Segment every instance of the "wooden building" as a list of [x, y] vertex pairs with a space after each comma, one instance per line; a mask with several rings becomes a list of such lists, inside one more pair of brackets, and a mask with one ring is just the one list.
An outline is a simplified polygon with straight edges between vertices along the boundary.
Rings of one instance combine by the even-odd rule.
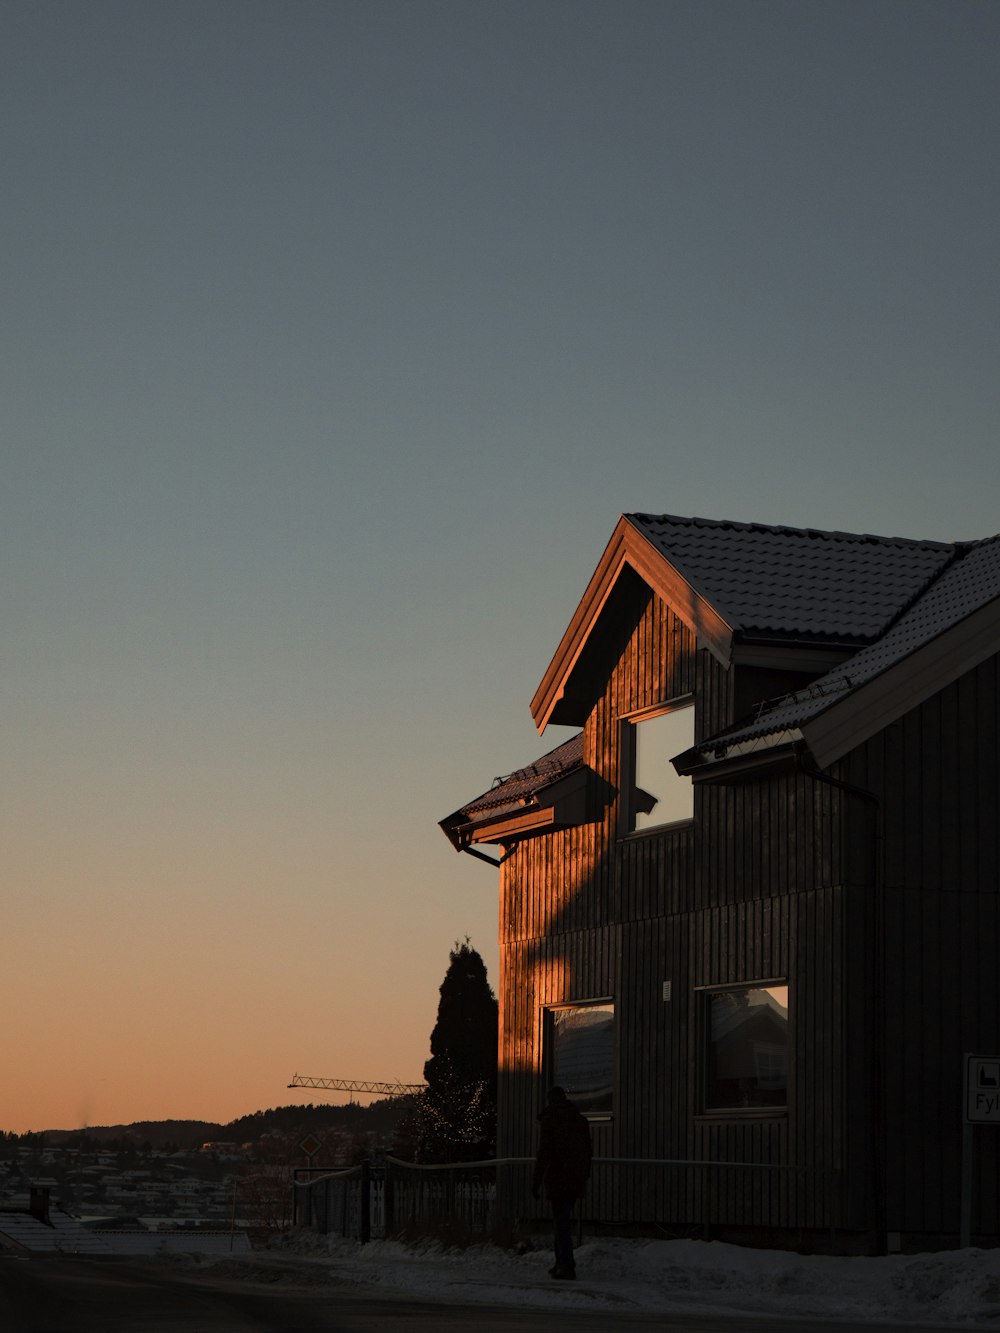
[[[958, 1243], [963, 1122], [962, 1052], [1000, 1053], [1000, 760], [1000, 538], [954, 544], [638, 514], [623, 515], [531, 703], [537, 726], [574, 726], [575, 735], [441, 821], [453, 846], [500, 862], [500, 1157], [531, 1156], [545, 1086], [561, 1082], [590, 1117], [598, 1164], [584, 1211], [591, 1221], [863, 1251]], [[977, 1241], [1000, 1242], [1000, 1127], [976, 1127], [972, 1235]], [[517, 1184], [508, 1207], [523, 1218], [532, 1208]]]

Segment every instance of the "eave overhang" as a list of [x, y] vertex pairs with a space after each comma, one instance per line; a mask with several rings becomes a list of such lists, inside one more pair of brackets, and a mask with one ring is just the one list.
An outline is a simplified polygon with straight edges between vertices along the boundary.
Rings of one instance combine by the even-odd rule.
[[793, 671], [819, 676], [833, 669], [855, 654], [864, 645], [861, 641], [842, 644], [832, 642], [796, 641], [734, 635], [731, 657], [733, 665]]
[[817, 768], [824, 770], [889, 725], [1000, 651], [1000, 598], [994, 599], [873, 677], [854, 686], [793, 726], [727, 743], [724, 733], [707, 740], [671, 760], [676, 770], [698, 782], [718, 783], [743, 779], [777, 769], [788, 759], [808, 755]]
[[778, 775], [800, 767], [800, 758], [806, 748], [800, 733], [796, 730], [783, 732], [774, 737], [761, 738], [755, 745], [746, 743], [709, 755], [698, 746], [675, 757], [671, 762], [681, 776], [690, 776], [697, 783], [707, 785], [736, 785], [749, 780]]
[[803, 737], [818, 767], [825, 768], [1000, 650], [1000, 598], [996, 598], [883, 672], [860, 685], [801, 725]]
[[731, 663], [733, 630], [714, 607], [673, 567], [626, 515], [622, 515], [531, 703], [532, 716], [540, 733], [551, 723], [582, 726], [597, 696], [597, 685], [579, 680], [577, 670], [584, 650], [595, 631], [611, 595], [625, 568], [631, 568], [694, 633], [700, 646], [707, 648], [726, 668]]
[[455, 848], [460, 851], [476, 843], [495, 844], [555, 828], [575, 826], [586, 821], [588, 788], [593, 772], [585, 766], [581, 766], [538, 789], [518, 805], [494, 810], [460, 811], [440, 822], [440, 826]]

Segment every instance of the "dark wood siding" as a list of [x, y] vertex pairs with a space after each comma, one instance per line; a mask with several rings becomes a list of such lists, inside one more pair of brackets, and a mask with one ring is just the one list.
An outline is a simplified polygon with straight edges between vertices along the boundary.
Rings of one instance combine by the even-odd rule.
[[[796, 773], [731, 788], [697, 788], [691, 824], [620, 837], [618, 788], [622, 717], [673, 698], [694, 694], [696, 735], [709, 735], [732, 720], [733, 678], [666, 606], [642, 588], [633, 588], [606, 687], [585, 726], [585, 757], [608, 793], [590, 824], [519, 840], [508, 849], [501, 874], [501, 1155], [527, 1156], [535, 1149], [535, 1119], [544, 1091], [542, 1016], [546, 1004], [612, 997], [617, 1008], [617, 1075], [614, 1118], [593, 1128], [598, 1155], [643, 1160], [747, 1164], [742, 1166], [627, 1168], [597, 1174], [586, 1205], [590, 1217], [696, 1226], [826, 1227], [850, 1224], [842, 1174], [847, 1100], [843, 975], [846, 863], [842, 838], [843, 792]], [[786, 978], [789, 986], [794, 1050], [788, 1110], [774, 1114], [701, 1114], [702, 987]], [[672, 999], [663, 1001], [663, 982], [671, 981]]]
[[[885, 972], [884, 1003], [877, 1006], [884, 1029], [888, 1226], [891, 1231], [952, 1236], [958, 1227], [963, 1052], [1000, 1055], [1000, 915], [998, 911], [998, 866], [1000, 862], [1000, 737], [997, 712], [1000, 659], [993, 657], [878, 734], [851, 756], [850, 780], [879, 796], [884, 848], [880, 866], [884, 909]], [[976, 1129], [977, 1197], [972, 1234], [995, 1237], [999, 1231], [1000, 1159], [997, 1129]]]

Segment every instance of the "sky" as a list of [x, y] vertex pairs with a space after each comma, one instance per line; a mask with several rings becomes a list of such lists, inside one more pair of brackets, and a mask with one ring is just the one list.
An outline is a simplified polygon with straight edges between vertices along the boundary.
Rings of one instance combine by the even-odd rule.
[[452, 850], [436, 822], [570, 733], [536, 733], [527, 707], [621, 512], [643, 511], [960, 541], [998, 532], [1000, 389], [1000, 3], [967, 0], [0, 0], [0, 612], [0, 1129], [16, 1131], [166, 1118], [219, 1119], [322, 1094], [287, 1092], [290, 1076], [419, 1080], [451, 946], [468, 935], [497, 982], [496, 871]]

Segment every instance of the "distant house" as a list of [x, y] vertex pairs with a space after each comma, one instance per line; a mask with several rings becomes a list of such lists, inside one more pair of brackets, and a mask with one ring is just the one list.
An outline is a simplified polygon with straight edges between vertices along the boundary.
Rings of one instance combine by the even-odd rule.
[[[959, 1222], [963, 1113], [962, 1052], [1000, 1053], [1000, 538], [953, 544], [631, 513], [621, 518], [530, 704], [537, 726], [570, 725], [579, 732], [441, 821], [458, 850], [500, 852], [500, 1157], [530, 1156], [545, 1084], [561, 1081], [589, 1114], [599, 1164], [585, 1210], [592, 1220], [755, 1238], [792, 1237], [820, 1247], [863, 1250], [956, 1244]], [[1000, 1241], [1000, 1130], [976, 1128], [972, 1237]], [[532, 1207], [517, 1183], [509, 1207], [523, 1217]]]

